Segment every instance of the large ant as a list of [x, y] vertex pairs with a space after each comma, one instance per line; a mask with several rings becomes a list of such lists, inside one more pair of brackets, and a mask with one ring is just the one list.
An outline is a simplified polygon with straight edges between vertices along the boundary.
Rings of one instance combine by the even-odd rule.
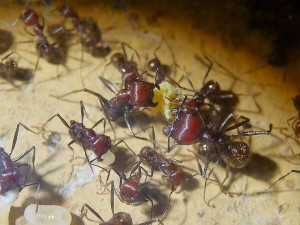
[[[34, 34], [38, 37], [36, 47], [39, 54], [39, 57], [46, 59], [49, 63], [54, 64], [64, 64], [65, 57], [64, 56], [60, 50], [52, 45], [50, 45], [45, 35], [44, 34], [44, 17], [42, 17], [36, 12], [32, 9], [29, 8], [22, 12], [22, 13], [20, 17], [26, 26], [29, 26], [33, 28]], [[42, 19], [42, 23], [39, 22], [40, 18]], [[36, 66], [36, 68], [38, 64], [38, 60]]]
[[19, 127], [21, 126], [27, 130], [36, 133], [21, 123], [18, 123], [15, 132], [14, 136], [11, 150], [9, 154], [5, 152], [5, 150], [0, 146], [0, 196], [11, 190], [18, 189], [19, 193], [24, 187], [35, 185], [38, 185], [37, 194], [39, 189], [39, 183], [32, 183], [28, 184], [27, 181], [29, 176], [30, 168], [30, 164], [26, 163], [20, 163], [22, 164], [16, 163], [31, 152], [33, 152], [32, 163], [34, 171], [35, 169], [35, 152], [36, 150], [34, 146], [33, 146], [28, 149], [14, 160], [11, 159], [11, 156], [15, 148], [19, 131]]
[[107, 44], [103, 42], [101, 30], [99, 28], [96, 22], [90, 17], [84, 19], [80, 19], [77, 12], [70, 6], [68, 5], [64, 5], [58, 9], [59, 13], [65, 17], [70, 19], [74, 26], [81, 39], [81, 43], [85, 51], [90, 53], [95, 57], [104, 57], [110, 53], [110, 48]]
[[14, 80], [26, 81], [27, 82], [31, 80], [33, 75], [31, 71], [31, 70], [18, 67], [18, 65], [16, 61], [12, 59], [7, 60], [4, 64], [3, 61], [13, 53], [10, 53], [3, 58], [0, 63], [0, 77], [6, 80], [14, 86], [16, 86], [14, 82]]
[[81, 92], [86, 92], [98, 97], [102, 108], [108, 121], [120, 121], [120, 119], [125, 119], [125, 122], [130, 132], [133, 133], [131, 126], [129, 122], [129, 117], [132, 112], [136, 109], [143, 107], [155, 107], [158, 103], [153, 103], [154, 91], [155, 84], [150, 83], [145, 81], [141, 81], [137, 80], [130, 85], [128, 89], [121, 89], [116, 95], [116, 96], [108, 100], [100, 94], [86, 88], [78, 90], [73, 91], [64, 95], [59, 97], [64, 97], [70, 94]]

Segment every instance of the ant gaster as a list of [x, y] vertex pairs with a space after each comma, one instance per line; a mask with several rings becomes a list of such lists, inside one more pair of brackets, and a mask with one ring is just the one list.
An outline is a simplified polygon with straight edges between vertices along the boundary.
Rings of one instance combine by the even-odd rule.
[[33, 152], [32, 163], [34, 170], [35, 168], [34, 164], [35, 160], [35, 147], [33, 146], [28, 149], [23, 153], [15, 160], [12, 160], [11, 157], [16, 145], [19, 129], [20, 126], [31, 132], [36, 133], [21, 123], [18, 123], [14, 136], [11, 151], [8, 155], [2, 147], [0, 147], [0, 196], [8, 191], [17, 189], [20, 191], [25, 187], [34, 185], [38, 185], [37, 194], [39, 189], [39, 183], [32, 183], [28, 184], [27, 181], [29, 176], [30, 168], [30, 164], [24, 163], [18, 164], [17, 162], [27, 155], [31, 152]]
[[71, 120], [69, 125], [66, 121], [60, 114], [56, 114], [49, 118], [46, 122], [41, 129], [43, 131], [47, 123], [49, 123], [53, 118], [58, 117], [64, 125], [68, 128], [69, 128], [69, 133], [72, 140], [68, 145], [68, 146], [73, 152], [73, 147], [72, 149], [71, 145], [76, 142], [80, 144], [83, 148], [85, 153], [86, 159], [89, 161], [86, 151], [87, 149], [91, 149], [97, 156], [98, 157], [89, 162], [90, 164], [97, 159], [101, 160], [101, 156], [105, 154], [112, 146], [110, 137], [103, 134], [98, 134], [92, 129], [94, 128], [104, 120], [103, 118], [97, 122], [96, 122], [92, 128], [86, 128], [83, 123], [84, 114], [85, 108], [81, 100], [81, 122], [76, 122], [75, 120]]

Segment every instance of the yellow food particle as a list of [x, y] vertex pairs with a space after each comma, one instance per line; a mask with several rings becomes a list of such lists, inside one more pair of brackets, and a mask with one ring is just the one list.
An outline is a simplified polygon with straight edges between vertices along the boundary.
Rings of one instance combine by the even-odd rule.
[[156, 103], [157, 101], [158, 105], [156, 107], [152, 108], [151, 109], [152, 112], [160, 112], [164, 115], [167, 120], [170, 120], [173, 116], [173, 115], [171, 111], [176, 105], [171, 102], [176, 98], [177, 94], [176, 88], [168, 82], [164, 81], [163, 82], [159, 84], [160, 89], [155, 88], [154, 91], [154, 95], [153, 102]]

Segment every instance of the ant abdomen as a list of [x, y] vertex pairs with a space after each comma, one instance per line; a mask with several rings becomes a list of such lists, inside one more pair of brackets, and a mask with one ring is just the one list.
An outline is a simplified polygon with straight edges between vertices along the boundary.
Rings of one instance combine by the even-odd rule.
[[249, 146], [245, 143], [243, 142], [231, 141], [227, 143], [225, 146], [221, 145], [220, 146], [222, 149], [221, 153], [221, 157], [226, 164], [231, 167], [236, 168], [240, 168], [245, 167], [248, 162], [250, 158], [250, 151]]
[[137, 82], [133, 82], [130, 86], [130, 104], [134, 105], [132, 106], [143, 107], [153, 107], [157, 105], [157, 103], [153, 103], [154, 93], [153, 88], [154, 90], [154, 84], [147, 82], [143, 81], [139, 81]]
[[102, 223], [102, 225], [113, 225], [117, 224], [124, 225], [132, 225], [133, 223], [132, 219], [130, 215], [130, 214], [123, 212], [119, 212], [115, 213], [110, 221]]
[[112, 146], [110, 137], [102, 134], [98, 135], [93, 139], [96, 140], [92, 143], [90, 145], [91, 148], [97, 156], [101, 156], [105, 154]]

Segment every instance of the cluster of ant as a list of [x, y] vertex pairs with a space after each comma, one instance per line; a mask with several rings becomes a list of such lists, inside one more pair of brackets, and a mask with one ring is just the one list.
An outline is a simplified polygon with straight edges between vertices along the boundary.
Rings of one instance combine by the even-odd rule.
[[[168, 105], [161, 112], [168, 124], [161, 130], [167, 141], [166, 153], [182, 145], [193, 145], [197, 143], [201, 145], [201, 150], [198, 154], [204, 154], [205, 159], [204, 168], [197, 160], [199, 172], [194, 175], [200, 175], [205, 181], [204, 200], [207, 205], [211, 206], [205, 199], [206, 184], [216, 165], [222, 161], [226, 164], [226, 176], [219, 188], [225, 193], [224, 183], [228, 177], [229, 168], [242, 168], [247, 165], [251, 152], [247, 142], [235, 139], [246, 136], [267, 135], [272, 132], [272, 124], [269, 125], [269, 129], [260, 131], [239, 131], [251, 121], [247, 118], [242, 116], [240, 121], [236, 121], [234, 117], [234, 109], [226, 103], [236, 99], [237, 95], [229, 91], [222, 90], [218, 83], [212, 80], [205, 82], [213, 65], [211, 61], [204, 79], [202, 87], [197, 91], [182, 86], [172, 78], [172, 68], [161, 63], [157, 56], [149, 61], [147, 65], [148, 71], [140, 74], [138, 65], [133, 59], [128, 60], [123, 42], [123, 52], [113, 53], [109, 61], [121, 73], [122, 85], [119, 91], [109, 100], [101, 94], [86, 88], [73, 91], [57, 98], [61, 99], [68, 95], [80, 92], [85, 92], [98, 98], [105, 117], [95, 123], [93, 127], [87, 128], [83, 123], [85, 108], [81, 101], [81, 122], [71, 120], [69, 124], [59, 113], [55, 114], [44, 123], [39, 132], [33, 131], [20, 122], [17, 127], [14, 138], [11, 152], [8, 154], [0, 147], [0, 195], [17, 188], [20, 192], [25, 186], [40, 185], [36, 183], [27, 183], [30, 165], [16, 163], [31, 151], [35, 152], [35, 147], [28, 149], [14, 161], [10, 158], [15, 147], [20, 126], [35, 133], [44, 132], [46, 125], [56, 117], [68, 128], [71, 140], [68, 146], [73, 151], [72, 144], [77, 143], [82, 146], [86, 158], [91, 168], [100, 167], [108, 173], [105, 186], [111, 185], [111, 206], [113, 217], [110, 221], [105, 222], [100, 215], [89, 204], [84, 204], [81, 211], [83, 216], [87, 208], [105, 224], [121, 224], [128, 225], [133, 224], [131, 216], [124, 212], [114, 213], [114, 199], [115, 193], [122, 202], [131, 205], [140, 205], [147, 202], [151, 202], [150, 220], [141, 224], [150, 224], [156, 222], [162, 222], [168, 214], [172, 193], [183, 183], [192, 178], [181, 167], [175, 159], [169, 158], [156, 150], [157, 145], [163, 148], [155, 139], [155, 133], [152, 125], [152, 140], [137, 136], [133, 130], [131, 123], [132, 116], [146, 109], [156, 108], [162, 105]], [[73, 34], [62, 25], [54, 25], [49, 33], [58, 41], [50, 45], [44, 32], [45, 23], [44, 18], [32, 9], [27, 8], [20, 16], [26, 27], [30, 27], [37, 38], [36, 48], [40, 57], [45, 59], [52, 64], [63, 64], [65, 60], [68, 37]], [[74, 30], [79, 37], [83, 50], [96, 57], [106, 57], [112, 49], [102, 40], [101, 32], [95, 21], [91, 18], [80, 18], [72, 6], [64, 5], [58, 9], [58, 12], [72, 23]], [[143, 177], [152, 177], [158, 169], [170, 184], [170, 191], [167, 208], [160, 219], [153, 219], [153, 201], [147, 192], [152, 181], [141, 182]], [[124, 121], [132, 137], [153, 143], [153, 147], [145, 145], [137, 155], [122, 139], [113, 146], [110, 136], [96, 132], [94, 127], [107, 120], [114, 131], [112, 122]], [[125, 143], [129, 150], [137, 157], [138, 161], [131, 166], [129, 177], [117, 170], [114, 165], [107, 169], [98, 165], [109, 151], [120, 143]], [[17, 68], [16, 64], [12, 61], [0, 64], [0, 73], [5, 75], [8, 80], [14, 79], [11, 70]], [[112, 171], [120, 178], [119, 190], [116, 189], [113, 180], [109, 182], [109, 178]], [[173, 89], [172, 97], [164, 97], [156, 102], [155, 97]], [[299, 117], [292, 120], [295, 133], [299, 137]], [[100, 75], [100, 79], [111, 92], [111, 83]], [[87, 150], [92, 150], [96, 157], [90, 161]], [[295, 106], [299, 112], [299, 95], [294, 100]], [[210, 171], [209, 165], [212, 160], [216, 164]], [[27, 173], [21, 173], [21, 167], [26, 167]], [[150, 167], [150, 171], [144, 168], [143, 162]], [[35, 156], [33, 156], [33, 169], [34, 167]], [[300, 172], [295, 170], [291, 172]]]

